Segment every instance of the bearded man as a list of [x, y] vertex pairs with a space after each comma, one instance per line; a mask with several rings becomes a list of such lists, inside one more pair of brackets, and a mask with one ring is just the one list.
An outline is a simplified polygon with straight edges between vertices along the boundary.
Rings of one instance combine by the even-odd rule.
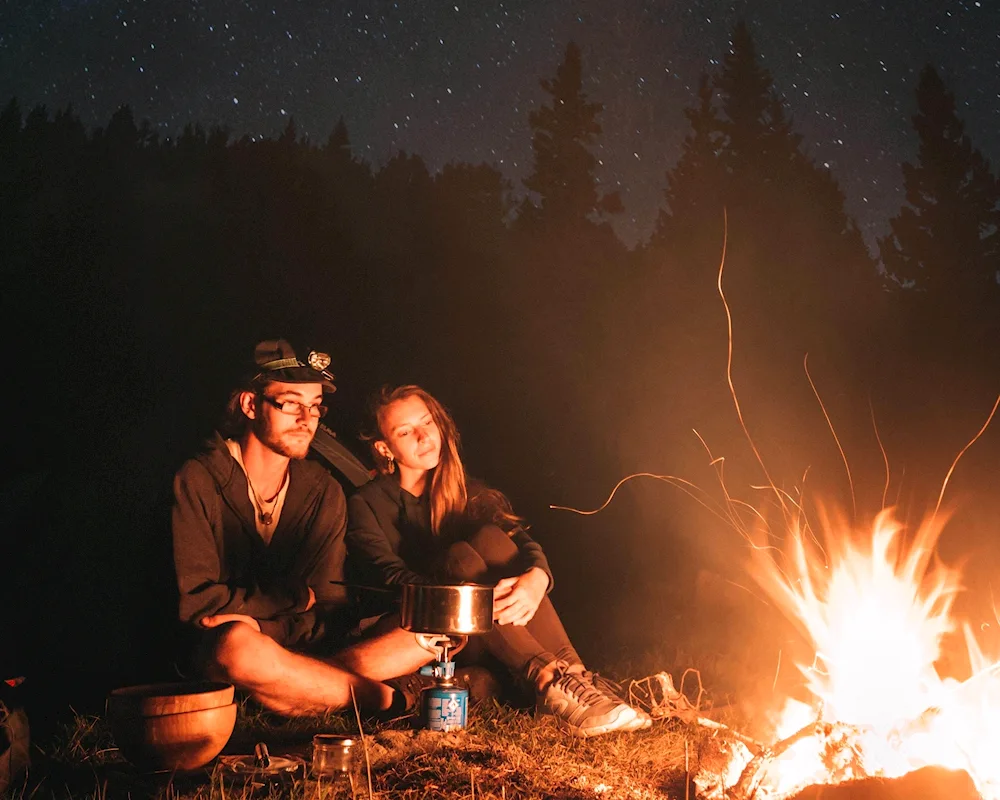
[[[287, 341], [280, 339], [261, 342], [255, 347], [253, 367], [245, 383], [231, 394], [226, 423], [201, 454], [185, 463], [175, 477], [172, 529], [181, 621], [198, 631], [194, 666], [207, 677], [236, 684], [268, 708], [289, 715], [313, 714], [351, 706], [353, 693], [361, 707], [390, 712], [412, 707], [413, 697], [404, 683], [391, 687], [381, 681], [414, 671], [432, 658], [411, 633], [397, 629], [351, 644], [347, 634], [353, 624], [345, 588], [330, 581], [344, 581], [346, 505], [343, 489], [320, 464], [305, 459], [321, 418], [325, 415], [324, 394], [336, 391], [327, 356], [311, 352], [307, 363], [300, 361]], [[401, 652], [407, 663], [398, 666]]]

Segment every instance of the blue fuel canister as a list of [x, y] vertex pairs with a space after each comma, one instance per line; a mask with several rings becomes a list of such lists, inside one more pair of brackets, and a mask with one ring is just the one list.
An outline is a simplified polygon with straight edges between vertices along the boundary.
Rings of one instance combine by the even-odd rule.
[[425, 726], [428, 730], [444, 732], [460, 730], [464, 729], [467, 721], [468, 701], [469, 693], [467, 689], [443, 682], [438, 685], [425, 689], [423, 696]]
[[424, 668], [420, 671], [438, 678], [437, 683], [423, 690], [422, 700], [424, 725], [429, 730], [443, 732], [463, 730], [467, 722], [469, 692], [466, 688], [460, 687], [453, 682], [454, 670], [454, 662], [436, 662], [433, 666]]

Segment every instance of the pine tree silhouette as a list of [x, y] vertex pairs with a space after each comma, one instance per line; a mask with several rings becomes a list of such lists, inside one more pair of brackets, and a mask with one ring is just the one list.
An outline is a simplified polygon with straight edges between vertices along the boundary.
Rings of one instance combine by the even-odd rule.
[[[856, 226], [846, 213], [844, 195], [830, 171], [817, 165], [802, 148], [802, 136], [796, 131], [768, 70], [760, 64], [748, 27], [742, 20], [735, 26], [730, 48], [715, 83], [720, 99], [721, 162], [726, 186], [724, 200], [736, 230], [748, 238], [756, 254], [762, 281], [787, 295], [781, 302], [805, 303], [833, 294], [848, 296], [854, 291], [869, 292], [876, 288], [875, 271]], [[850, 276], [850, 286], [845, 286], [844, 278]]]
[[340, 117], [333, 130], [329, 135], [326, 147], [331, 153], [342, 153], [346, 152], [348, 159], [350, 156], [350, 149], [351, 145], [347, 127], [343, 117]]
[[[722, 152], [724, 166], [735, 179], [733, 188], [754, 193], [761, 183], [771, 183], [780, 178], [799, 151], [802, 137], [793, 131], [791, 121], [786, 114], [783, 102], [775, 88], [769, 71], [760, 64], [751, 35], [745, 22], [741, 19], [734, 28], [730, 48], [723, 60], [723, 67], [715, 82], [721, 100], [722, 116], [720, 128], [725, 137], [725, 147]], [[747, 199], [731, 193], [730, 202]]]
[[948, 294], [960, 305], [987, 291], [996, 292], [1000, 259], [1000, 187], [987, 161], [964, 132], [964, 124], [956, 115], [954, 95], [949, 92], [934, 68], [929, 65], [922, 70], [916, 92], [918, 111], [913, 120], [919, 139], [917, 162], [903, 164], [906, 204], [890, 222], [891, 232], [878, 244], [887, 271], [900, 282], [926, 292]]
[[541, 79], [541, 86], [551, 99], [550, 103], [530, 113], [529, 122], [533, 132], [532, 143], [534, 166], [532, 173], [524, 180], [524, 186], [541, 197], [540, 207], [522, 206], [522, 215], [534, 216], [540, 220], [561, 223], [583, 223], [595, 215], [603, 213], [618, 213], [621, 209], [620, 198], [616, 192], [600, 196], [595, 175], [597, 160], [590, 150], [602, 129], [597, 119], [603, 108], [602, 104], [588, 101], [582, 87], [582, 62], [580, 48], [571, 41], [554, 79]]
[[685, 112], [691, 126], [678, 163], [667, 173], [666, 204], [644, 257], [652, 270], [652, 296], [671, 299], [670, 315], [676, 328], [669, 336], [711, 335], [711, 330], [699, 332], [700, 318], [691, 309], [714, 309], [715, 281], [723, 239], [723, 209], [728, 220], [726, 285], [748, 315], [742, 329], [763, 359], [798, 366], [804, 351], [839, 351], [836, 357], [849, 364], [852, 345], [869, 328], [879, 289], [878, 275], [859, 232], [846, 211], [844, 196], [830, 170], [815, 163], [807, 153], [768, 70], [761, 65], [747, 24], [741, 21], [734, 28], [729, 50], [717, 75], [701, 79], [696, 103]]
[[293, 148], [298, 142], [298, 136], [297, 127], [295, 123], [294, 116], [290, 115], [286, 126], [278, 140], [279, 144], [286, 148]]
[[680, 158], [676, 164], [667, 174], [667, 183], [664, 193], [666, 208], [660, 210], [651, 242], [655, 247], [669, 244], [681, 246], [697, 238], [706, 230], [721, 232], [724, 188], [721, 174], [720, 152], [724, 137], [718, 114], [713, 105], [714, 91], [711, 79], [706, 73], [700, 79], [697, 94], [698, 104], [683, 111], [691, 126], [691, 132], [685, 137]]

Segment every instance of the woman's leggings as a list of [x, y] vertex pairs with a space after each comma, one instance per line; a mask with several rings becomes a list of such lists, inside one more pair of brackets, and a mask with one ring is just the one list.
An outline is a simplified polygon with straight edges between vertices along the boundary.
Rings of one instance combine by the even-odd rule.
[[[565, 630], [547, 594], [542, 600], [532, 619], [525, 626], [495, 625], [491, 632], [481, 635], [482, 642], [495, 657], [516, 674], [524, 675], [533, 684], [540, 669], [557, 660], [564, 661], [571, 665], [582, 663]], [[519, 574], [519, 551], [508, 535], [495, 525], [487, 525], [462, 541], [454, 542], [444, 555], [443, 566], [444, 577], [453, 582], [496, 583], [499, 579]]]

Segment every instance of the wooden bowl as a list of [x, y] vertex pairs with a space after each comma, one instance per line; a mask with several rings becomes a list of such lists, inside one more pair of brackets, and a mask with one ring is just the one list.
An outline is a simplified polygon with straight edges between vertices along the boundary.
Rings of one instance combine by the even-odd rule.
[[130, 762], [143, 770], [193, 770], [202, 767], [218, 755], [226, 745], [234, 729], [238, 704], [232, 704], [166, 715], [144, 716], [132, 713], [108, 713], [113, 735], [121, 753]]
[[112, 691], [107, 700], [107, 710], [109, 715], [159, 716], [193, 711], [229, 705], [234, 702], [234, 686], [228, 683], [205, 681], [191, 681], [187, 682], [145, 684], [120, 688]]

